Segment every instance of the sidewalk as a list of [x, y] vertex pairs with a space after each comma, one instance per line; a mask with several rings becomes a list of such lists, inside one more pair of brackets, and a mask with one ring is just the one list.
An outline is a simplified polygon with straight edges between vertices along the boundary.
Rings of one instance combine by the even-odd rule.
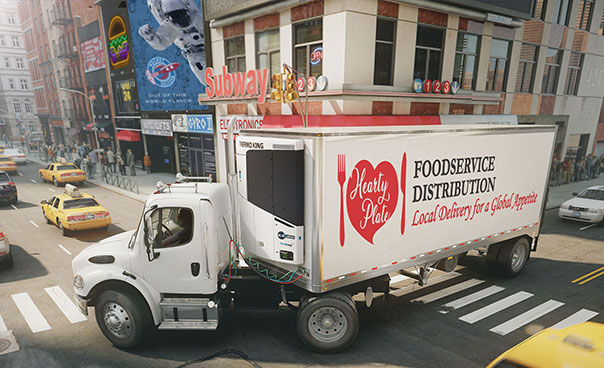
[[[138, 183], [139, 194], [108, 184], [102, 179], [102, 175], [99, 173], [95, 174], [95, 179], [87, 179], [86, 183], [100, 187], [131, 198], [140, 201], [144, 203], [147, 199], [149, 195], [157, 189], [156, 185], [159, 180], [166, 184], [175, 182], [175, 174], [165, 173], [155, 173], [147, 174], [145, 170], [136, 169], [136, 176], [127, 175], [123, 178], [127, 178]], [[44, 167], [48, 165], [51, 162], [46, 162], [38, 156], [38, 152], [32, 152], [27, 154], [28, 161]], [[120, 175], [119, 170], [116, 165], [116, 173], [111, 175]], [[100, 172], [100, 163], [96, 166]], [[131, 173], [128, 168], [127, 168], [127, 174]]]

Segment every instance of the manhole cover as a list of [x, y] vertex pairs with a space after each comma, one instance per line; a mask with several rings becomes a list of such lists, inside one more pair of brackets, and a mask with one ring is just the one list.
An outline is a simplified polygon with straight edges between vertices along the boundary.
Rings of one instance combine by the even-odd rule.
[[9, 340], [4, 339], [0, 339], [0, 353], [4, 351], [10, 347], [11, 343]]

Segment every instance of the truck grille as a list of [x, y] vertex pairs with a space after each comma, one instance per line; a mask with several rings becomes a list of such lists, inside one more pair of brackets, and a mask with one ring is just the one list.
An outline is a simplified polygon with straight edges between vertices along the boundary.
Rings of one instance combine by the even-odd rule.
[[588, 210], [587, 208], [574, 206], [572, 206], [572, 205], [568, 208], [573, 211], [577, 211], [584, 212]]

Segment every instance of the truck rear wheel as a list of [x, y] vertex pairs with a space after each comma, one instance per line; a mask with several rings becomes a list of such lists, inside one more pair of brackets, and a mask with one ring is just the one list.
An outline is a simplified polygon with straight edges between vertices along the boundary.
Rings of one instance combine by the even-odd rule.
[[440, 260], [436, 267], [441, 270], [447, 272], [451, 272], [454, 270], [458, 263], [459, 257], [458, 255], [454, 255]]
[[95, 316], [98, 324], [102, 332], [109, 341], [118, 348], [132, 348], [139, 344], [146, 335], [152, 324], [150, 312], [144, 301], [139, 296], [127, 294], [110, 290], [101, 293], [97, 299], [95, 305]]
[[324, 296], [318, 296], [312, 300], [301, 303], [298, 313], [297, 328], [299, 336], [305, 345], [318, 352], [327, 353], [332, 353], [344, 350], [355, 340], [358, 333], [359, 325], [358, 316], [354, 302], [350, 296], [340, 293], [332, 293]]
[[525, 238], [517, 238], [519, 239], [514, 239], [504, 244], [502, 244], [497, 256], [497, 261], [500, 267], [501, 272], [506, 276], [511, 277], [517, 276], [523, 269], [528, 261], [530, 250], [529, 241]]

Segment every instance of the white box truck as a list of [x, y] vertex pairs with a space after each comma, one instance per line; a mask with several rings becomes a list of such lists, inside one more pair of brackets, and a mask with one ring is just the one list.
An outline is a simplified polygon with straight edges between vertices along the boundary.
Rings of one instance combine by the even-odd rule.
[[[236, 141], [235, 155], [231, 156], [230, 184], [188, 181], [162, 186], [148, 198], [137, 229], [105, 239], [83, 250], [73, 261], [75, 298], [84, 313], [92, 305], [101, 331], [115, 346], [128, 348], [138, 344], [148, 329], [217, 329], [220, 318], [228, 318], [228, 313], [218, 313], [233, 303], [235, 308], [277, 308], [284, 303], [297, 310], [297, 329], [302, 342], [321, 353], [343, 350], [355, 340], [359, 324], [353, 296], [362, 292], [369, 307], [374, 292], [388, 294], [390, 272], [406, 272], [425, 284], [431, 267], [438, 266], [451, 271], [459, 256], [470, 250], [482, 250], [490, 267], [507, 276], [519, 275], [537, 245], [556, 130], [554, 126], [442, 126], [432, 127], [305, 128], [243, 131]], [[419, 268], [419, 274], [404, 271], [414, 267]]]

